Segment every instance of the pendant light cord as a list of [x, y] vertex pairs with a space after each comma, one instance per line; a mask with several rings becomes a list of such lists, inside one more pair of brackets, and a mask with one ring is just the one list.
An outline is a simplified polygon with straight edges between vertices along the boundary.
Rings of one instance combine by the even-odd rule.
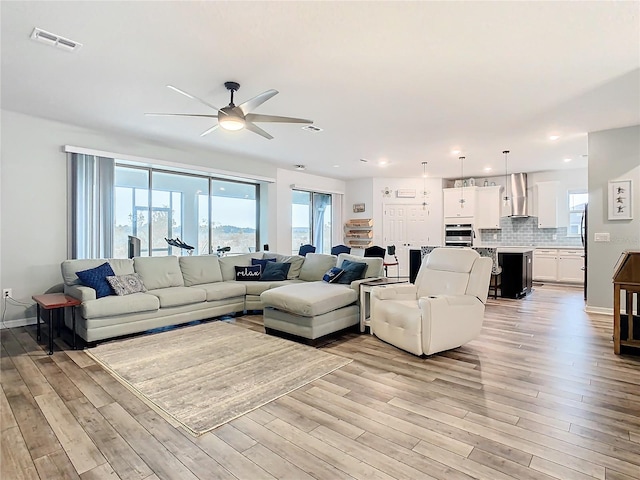
[[460, 156], [459, 159], [461, 163], [461, 182], [462, 180], [461, 189], [461, 198], [460, 200], [461, 208], [464, 208], [464, 202], [465, 204], [464, 195], [464, 186], [465, 182], [464, 177], [464, 169], [463, 165], [465, 158], [464, 156]]
[[506, 150], [502, 152], [504, 154], [505, 164], [505, 191], [504, 198], [503, 198], [505, 202], [508, 202], [509, 198], [508, 191], [508, 162], [507, 157], [510, 152], [511, 151]]

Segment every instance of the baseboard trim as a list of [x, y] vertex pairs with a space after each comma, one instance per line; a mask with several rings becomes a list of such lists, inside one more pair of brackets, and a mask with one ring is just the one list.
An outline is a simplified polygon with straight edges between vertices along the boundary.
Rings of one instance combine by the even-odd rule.
[[584, 310], [587, 313], [599, 314], [613, 316], [613, 308], [601, 307], [589, 306], [587, 305]]
[[5, 321], [0, 324], [0, 329], [21, 327], [31, 325], [36, 325], [36, 317], [29, 317], [27, 318], [8, 320]]

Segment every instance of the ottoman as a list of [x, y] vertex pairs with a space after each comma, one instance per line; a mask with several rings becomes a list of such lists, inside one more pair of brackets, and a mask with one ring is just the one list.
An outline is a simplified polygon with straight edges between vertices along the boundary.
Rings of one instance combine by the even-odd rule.
[[332, 284], [321, 281], [315, 281], [283, 286], [266, 291], [259, 296], [264, 308], [264, 325], [267, 332], [273, 331], [282, 332], [312, 340], [349, 327], [359, 323], [359, 309], [357, 302], [358, 293], [349, 285]]

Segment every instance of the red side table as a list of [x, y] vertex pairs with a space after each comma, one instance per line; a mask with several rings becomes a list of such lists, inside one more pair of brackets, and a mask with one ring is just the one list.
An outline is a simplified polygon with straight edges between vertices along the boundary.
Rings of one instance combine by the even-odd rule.
[[[60, 328], [60, 320], [63, 315], [65, 307], [74, 307], [82, 304], [79, 300], [61, 293], [45, 294], [31, 296], [37, 305], [37, 341], [41, 339], [40, 327], [41, 313], [41, 309], [48, 311], [49, 335], [49, 355], [53, 355], [53, 323], [54, 313], [57, 320], [57, 329], [59, 334]], [[76, 332], [75, 309], [72, 308], [72, 337], [73, 349], [76, 349]]]

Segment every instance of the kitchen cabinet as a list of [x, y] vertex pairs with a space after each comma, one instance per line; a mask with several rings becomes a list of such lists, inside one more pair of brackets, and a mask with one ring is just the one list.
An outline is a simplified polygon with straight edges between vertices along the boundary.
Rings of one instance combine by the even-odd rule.
[[500, 229], [501, 207], [501, 186], [489, 186], [487, 187], [478, 187], [476, 199], [477, 206], [476, 213], [476, 220], [474, 227], [478, 229]]
[[499, 252], [498, 257], [499, 263], [502, 268], [501, 293], [501, 297], [512, 298], [521, 298], [532, 292], [532, 285], [533, 281], [532, 272], [532, 250], [527, 250], [520, 252]]
[[577, 250], [559, 250], [558, 261], [558, 282], [577, 283], [582, 283], [584, 280], [584, 251], [579, 249]]
[[538, 219], [538, 228], [557, 228], [561, 226], [560, 216], [559, 201], [560, 182], [556, 181], [549, 181], [547, 182], [540, 182], [536, 183], [537, 197], [536, 203]]
[[580, 248], [566, 249], [548, 249], [535, 249], [533, 259], [533, 278], [537, 281], [543, 281], [565, 283], [584, 283], [584, 272], [582, 269], [584, 265], [584, 250]]
[[537, 249], [534, 251], [533, 264], [533, 279], [537, 281], [557, 281], [558, 275], [558, 249]]
[[474, 223], [472, 218], [475, 216], [476, 194], [478, 187], [458, 187], [443, 189], [443, 208], [445, 221], [455, 219], [458, 224], [460, 219], [466, 218], [470, 221], [465, 221], [460, 223]]

